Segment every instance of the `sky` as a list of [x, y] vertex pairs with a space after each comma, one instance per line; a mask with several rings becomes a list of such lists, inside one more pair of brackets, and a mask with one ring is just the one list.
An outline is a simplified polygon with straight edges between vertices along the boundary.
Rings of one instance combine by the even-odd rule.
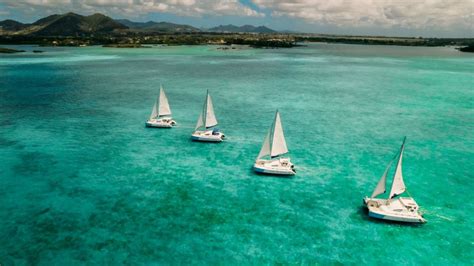
[[410, 36], [435, 37], [474, 37], [474, 0], [0, 0], [0, 20], [13, 19], [27, 23], [33, 22], [40, 18], [53, 14], [72, 12], [84, 15], [100, 13], [116, 18], [125, 18], [135, 21], [146, 21], [150, 20], [189, 24], [196, 27], [210, 27], [229, 24], [242, 25], [249, 24], [266, 26], [276, 30], [284, 30], [313, 33], [361, 35]]

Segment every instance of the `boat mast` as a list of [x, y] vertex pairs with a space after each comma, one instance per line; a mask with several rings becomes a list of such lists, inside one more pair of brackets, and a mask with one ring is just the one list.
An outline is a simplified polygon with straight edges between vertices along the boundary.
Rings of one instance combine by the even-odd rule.
[[202, 120], [204, 127], [204, 128], [208, 128], [206, 126], [207, 114], [208, 102], [209, 94], [209, 90], [207, 90], [206, 95], [205, 104], [204, 102], [203, 110], [201, 116], [202, 114]]
[[266, 135], [260, 151], [257, 157], [257, 160], [263, 157], [268, 155], [272, 158], [278, 157], [280, 155], [287, 153], [288, 151], [284, 137], [280, 117], [278, 109], [275, 114], [275, 117]]
[[274, 144], [274, 138], [275, 126], [277, 118], [278, 113], [278, 109], [277, 108], [273, 122], [270, 129], [269, 136], [270, 137], [269, 142], [269, 153], [271, 158], [277, 157], [279, 155], [274, 156], [273, 157], [272, 152]]
[[389, 197], [389, 199], [391, 199], [405, 192], [406, 188], [403, 180], [402, 171], [402, 161], [405, 144], [406, 138], [405, 136], [399, 153], [397, 165], [395, 173], [394, 173], [392, 185]]
[[208, 91], [207, 94], [206, 103], [205, 116], [206, 116], [204, 124], [206, 129], [217, 125], [218, 123], [215, 115], [213, 106], [212, 99]]
[[158, 107], [158, 117], [171, 115], [171, 111], [167, 97], [163, 88], [161, 84], [160, 85], [159, 106]]
[[270, 154], [272, 159], [273, 158], [283, 154], [287, 153], [288, 151], [285, 139], [279, 111], [277, 109], [272, 129], [271, 150]]

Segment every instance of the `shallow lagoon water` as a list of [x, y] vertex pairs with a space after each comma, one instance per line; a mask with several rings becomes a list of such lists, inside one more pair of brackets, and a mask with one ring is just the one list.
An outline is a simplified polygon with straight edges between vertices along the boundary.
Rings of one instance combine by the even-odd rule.
[[[474, 257], [472, 186], [474, 163], [474, 56], [448, 48], [312, 44], [306, 47], [287, 49], [251, 49], [219, 50], [214, 46], [155, 47], [144, 49], [119, 49], [96, 47], [74, 48], [42, 48], [43, 54], [26, 53], [0, 56], [0, 220], [0, 264], [145, 264], [330, 263], [378, 265], [389, 262], [396, 265], [435, 264], [473, 265]], [[386, 165], [401, 144], [403, 136], [408, 137], [403, 170], [408, 190], [424, 211], [428, 223], [420, 227], [370, 220], [361, 206], [363, 197], [371, 193]], [[291, 158], [297, 168], [297, 175], [291, 179], [262, 176], [252, 173], [251, 168], [277, 107], [280, 111]], [[207, 88], [212, 95], [217, 117], [228, 140], [220, 144], [191, 143], [190, 136], [202, 106]], [[149, 129], [143, 126], [159, 90], [160, 83], [164, 84], [178, 127], [169, 130]], [[18, 46], [28, 52], [38, 47]]]

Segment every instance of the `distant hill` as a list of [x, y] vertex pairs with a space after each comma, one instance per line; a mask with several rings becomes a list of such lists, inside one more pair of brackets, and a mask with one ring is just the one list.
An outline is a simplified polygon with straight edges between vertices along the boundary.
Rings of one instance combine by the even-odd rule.
[[72, 15], [75, 13], [69, 13], [67, 14], [61, 15], [57, 14], [51, 15], [38, 20], [32, 24], [35, 25], [39, 25], [37, 26], [44, 25], [45, 25], [52, 22], [57, 19], [62, 18], [60, 17], [68, 15]]
[[7, 19], [7, 20], [0, 21], [0, 29], [4, 31], [18, 31], [23, 29], [29, 26], [29, 24], [24, 24], [14, 20]]
[[228, 25], [221, 25], [208, 29], [199, 29], [190, 25], [151, 21], [145, 22], [134, 22], [127, 19], [121, 19], [115, 20], [105, 15], [97, 13], [89, 16], [84, 16], [70, 12], [65, 14], [55, 14], [42, 18], [31, 24], [26, 24], [12, 20], [8, 20], [0, 21], [0, 35], [18, 35], [47, 36], [79, 36], [95, 34], [103, 34], [128, 31], [140, 33], [151, 33], [155, 32], [162, 33], [185, 33], [207, 31], [211, 32], [232, 33], [275, 33], [276, 31], [264, 26], [258, 26], [246, 25], [242, 26]]
[[264, 26], [258, 26], [258, 27], [250, 25], [237, 26], [230, 24], [228, 25], [219, 25], [219, 26], [208, 29], [209, 31], [214, 32], [232, 32], [236, 33], [240, 32], [245, 33], [275, 33], [276, 31]]
[[10, 31], [16, 31], [15, 34], [22, 35], [51, 36], [72, 36], [85, 34], [102, 33], [108, 33], [117, 30], [124, 30], [129, 28], [113, 20], [113, 19], [102, 14], [95, 14], [88, 16], [84, 16], [73, 13], [59, 15], [57, 14], [46, 17], [39, 20], [30, 25], [26, 25], [25, 27], [19, 26], [19, 29], [13, 29]]
[[149, 32], [199, 32], [200, 30], [196, 28], [189, 25], [181, 24], [177, 24], [166, 22], [156, 22], [152, 21], [144, 22], [134, 22], [127, 19], [119, 19], [115, 21], [124, 25], [130, 28], [131, 30]]
[[115, 21], [115, 20], [109, 17], [99, 13], [97, 13], [92, 15], [83, 17], [85, 22], [84, 24], [86, 31], [95, 32], [108, 32], [116, 30], [120, 30], [127, 29], [128, 27]]

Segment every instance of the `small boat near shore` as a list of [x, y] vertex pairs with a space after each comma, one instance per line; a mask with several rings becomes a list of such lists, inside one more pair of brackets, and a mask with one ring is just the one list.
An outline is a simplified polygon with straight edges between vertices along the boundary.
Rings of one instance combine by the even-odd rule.
[[[406, 137], [405, 136], [400, 150], [389, 163], [384, 172], [370, 198], [366, 196], [363, 201], [368, 210], [368, 215], [374, 218], [393, 221], [411, 223], [424, 223], [426, 222], [419, 210], [419, 206], [411, 196], [407, 197], [397, 197], [407, 191], [404, 182], [402, 174], [402, 159], [405, 146]], [[394, 173], [391, 189], [388, 198], [385, 199], [376, 197], [386, 192], [386, 186], [387, 176], [392, 164], [398, 158], [396, 169]]]
[[[255, 172], [263, 174], [278, 175], [285, 175], [289, 176], [297, 174], [294, 167], [289, 158], [284, 158], [280, 156], [288, 153], [288, 150], [285, 139], [281, 122], [280, 114], [277, 109], [274, 120], [266, 136], [260, 151], [258, 155], [254, 164], [253, 168]], [[266, 157], [271, 157], [267, 159], [263, 159]]]
[[210, 142], [221, 142], [225, 139], [225, 135], [216, 128], [218, 124], [215, 114], [211, 97], [208, 90], [207, 92], [206, 99], [201, 113], [199, 117], [194, 131], [192, 134], [191, 138], [193, 141]]
[[167, 128], [171, 128], [177, 124], [171, 117], [171, 111], [167, 97], [164, 90], [162, 86], [160, 86], [160, 93], [154, 105], [150, 116], [146, 123], [146, 127]]

